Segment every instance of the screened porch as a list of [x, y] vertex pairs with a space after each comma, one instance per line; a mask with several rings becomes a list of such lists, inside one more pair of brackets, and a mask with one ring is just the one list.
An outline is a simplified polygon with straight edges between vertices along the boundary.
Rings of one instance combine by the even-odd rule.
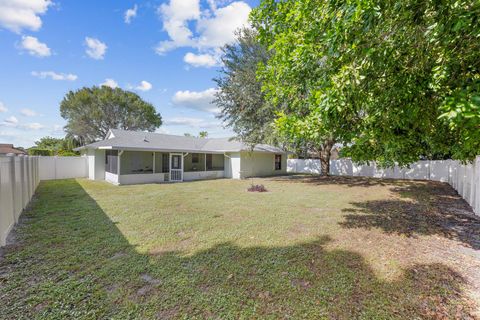
[[147, 183], [175, 181], [188, 181], [192, 180], [220, 178], [224, 176], [224, 154], [200, 153], [178, 152], [160, 152], [138, 151], [116, 150], [106, 150], [105, 163], [105, 179], [111, 183], [120, 184]]

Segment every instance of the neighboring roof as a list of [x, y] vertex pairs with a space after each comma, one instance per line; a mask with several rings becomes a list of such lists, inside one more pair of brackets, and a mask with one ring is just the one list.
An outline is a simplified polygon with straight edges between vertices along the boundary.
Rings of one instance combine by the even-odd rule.
[[0, 154], [10, 154], [8, 153], [15, 154], [27, 154], [25, 151], [20, 149], [14, 148], [13, 144], [0, 144]]
[[[147, 150], [181, 151], [186, 152], [218, 152], [216, 153], [247, 151], [251, 150], [250, 146], [244, 143], [226, 138], [201, 138], [163, 134], [148, 132], [128, 131], [115, 129], [111, 129], [107, 135], [108, 139], [100, 141], [75, 149], [76, 151], [84, 149], [99, 149], [110, 148], [114, 149]], [[260, 144], [254, 147], [253, 151], [275, 153], [284, 153], [285, 151], [279, 148], [268, 145]]]

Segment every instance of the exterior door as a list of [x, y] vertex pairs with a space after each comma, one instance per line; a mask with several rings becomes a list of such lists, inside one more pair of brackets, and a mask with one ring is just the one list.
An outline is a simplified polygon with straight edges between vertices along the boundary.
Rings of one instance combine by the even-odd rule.
[[171, 153], [170, 156], [170, 181], [183, 181], [183, 154], [175, 154]]

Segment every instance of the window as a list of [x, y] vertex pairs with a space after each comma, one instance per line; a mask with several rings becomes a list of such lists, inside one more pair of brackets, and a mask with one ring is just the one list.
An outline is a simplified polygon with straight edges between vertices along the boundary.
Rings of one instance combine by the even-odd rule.
[[199, 162], [199, 154], [197, 153], [192, 153], [192, 163], [194, 163], [198, 164]]
[[275, 155], [275, 170], [281, 170], [281, 162], [282, 162], [281, 160], [282, 156], [280, 155]]
[[212, 170], [213, 168], [213, 155], [211, 154], [206, 154], [206, 170]]
[[105, 162], [105, 171], [110, 173], [117, 174], [118, 170], [118, 151], [116, 150], [106, 150], [105, 155], [106, 153]]

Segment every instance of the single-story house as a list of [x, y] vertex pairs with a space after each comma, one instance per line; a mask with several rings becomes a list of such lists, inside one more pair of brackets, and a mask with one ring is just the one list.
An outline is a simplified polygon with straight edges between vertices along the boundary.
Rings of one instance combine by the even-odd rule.
[[75, 149], [88, 158], [89, 179], [96, 180], [105, 180], [115, 184], [129, 184], [167, 182], [188, 181], [204, 179], [225, 178], [239, 179], [256, 176], [268, 176], [286, 173], [287, 153], [279, 148], [264, 144], [256, 145], [253, 149], [244, 143], [226, 138], [201, 138], [145, 132], [140, 132], [111, 129], [103, 140]]

